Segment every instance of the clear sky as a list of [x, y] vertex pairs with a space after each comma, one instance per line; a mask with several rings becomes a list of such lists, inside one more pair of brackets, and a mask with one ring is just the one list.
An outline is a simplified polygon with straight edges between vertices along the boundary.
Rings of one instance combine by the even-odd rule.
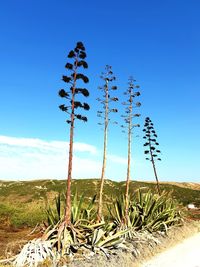
[[[200, 137], [200, 125], [199, 121], [200, 109], [200, 94], [199, 90], [200, 82], [200, 18], [199, 14], [200, 4], [199, 0], [168, 0], [164, 1], [152, 0], [97, 1], [37, 0], [7, 0], [0, 3], [0, 24], [1, 28], [0, 41], [1, 58], [0, 63], [0, 179], [66, 178], [67, 169], [67, 155], [69, 136], [69, 129], [66, 123], [64, 114], [57, 107], [64, 102], [58, 96], [58, 90], [65, 85], [60, 79], [65, 72], [65, 66], [69, 50], [73, 49], [77, 41], [82, 41], [86, 48], [89, 67], [87, 72], [90, 82], [87, 87], [90, 92], [89, 103], [92, 109], [87, 113], [89, 121], [86, 125], [78, 121], [75, 130], [74, 178], [86, 178], [100, 177], [102, 157], [103, 132], [97, 124], [96, 112], [99, 108], [96, 99], [99, 93], [97, 87], [103, 83], [99, 77], [106, 64], [112, 65], [119, 91], [119, 97], [123, 95], [129, 75], [133, 75], [141, 87], [141, 117], [136, 123], [144, 124], [145, 117], [149, 116], [154, 123], [162, 153], [162, 161], [157, 164], [158, 174], [161, 181], [171, 180], [200, 182], [199, 163]], [[109, 130], [107, 177], [114, 180], [124, 180], [126, 176], [126, 162], [127, 140], [125, 136], [118, 127], [111, 126]], [[142, 127], [133, 135], [132, 162], [132, 179], [143, 180], [154, 180], [152, 166], [145, 159], [143, 152]]]

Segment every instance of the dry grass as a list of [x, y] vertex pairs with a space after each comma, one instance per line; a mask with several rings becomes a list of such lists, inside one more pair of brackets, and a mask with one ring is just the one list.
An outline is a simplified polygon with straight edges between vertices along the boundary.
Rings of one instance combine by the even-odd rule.
[[163, 186], [165, 184], [169, 184], [178, 186], [184, 188], [188, 188], [194, 190], [200, 190], [200, 183], [184, 182], [162, 182]]

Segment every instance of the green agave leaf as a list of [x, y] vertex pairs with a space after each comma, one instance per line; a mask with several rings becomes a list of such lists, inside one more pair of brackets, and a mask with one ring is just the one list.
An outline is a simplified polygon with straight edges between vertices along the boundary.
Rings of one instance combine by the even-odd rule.
[[94, 246], [98, 246], [98, 244], [100, 241], [104, 236], [106, 232], [101, 228], [99, 229], [95, 229], [92, 237], [92, 245]]
[[60, 192], [58, 196], [56, 199], [56, 203], [57, 213], [59, 217], [60, 220], [61, 208], [61, 203]]
[[116, 234], [106, 237], [106, 239], [98, 243], [98, 245], [99, 247], [104, 246], [110, 242], [120, 238], [124, 235], [130, 231], [130, 229], [127, 229], [123, 231], [118, 231]]
[[105, 246], [102, 247], [107, 248], [116, 247], [123, 243], [124, 242], [124, 238], [118, 238], [114, 239], [103, 245]]
[[93, 230], [98, 227], [105, 225], [105, 222], [101, 222], [99, 223], [98, 223], [90, 225], [82, 225], [84, 228], [89, 229], [93, 229]]

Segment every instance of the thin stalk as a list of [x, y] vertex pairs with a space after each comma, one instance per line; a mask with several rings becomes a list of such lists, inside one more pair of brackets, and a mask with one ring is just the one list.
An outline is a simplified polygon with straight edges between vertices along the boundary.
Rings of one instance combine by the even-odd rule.
[[75, 95], [76, 81], [77, 69], [78, 57], [76, 60], [74, 72], [74, 82], [72, 87], [72, 91], [71, 110], [71, 120], [70, 133], [69, 152], [68, 172], [67, 184], [66, 197], [66, 202], [65, 215], [64, 220], [66, 225], [69, 225], [71, 222], [71, 187], [72, 173], [72, 169], [73, 151], [73, 147], [74, 129], [74, 120], [75, 118], [74, 113], [75, 105], [74, 107]]
[[131, 91], [130, 98], [129, 115], [129, 119], [128, 136], [128, 156], [127, 173], [126, 187], [125, 196], [125, 217], [126, 223], [128, 223], [128, 219], [129, 201], [129, 193], [130, 177], [131, 159], [131, 144], [132, 126], [132, 89]]
[[103, 156], [103, 160], [101, 176], [100, 190], [99, 195], [98, 211], [97, 214], [97, 221], [100, 222], [102, 218], [102, 214], [103, 200], [103, 189], [105, 177], [106, 162], [107, 158], [106, 156], [107, 154], [107, 145], [108, 127], [108, 114], [109, 110], [108, 103], [109, 98], [108, 89], [108, 82], [106, 79], [106, 85], [105, 92], [106, 96], [105, 103], [105, 115], [104, 120], [105, 118], [104, 131], [104, 143]]
[[[156, 170], [155, 163], [151, 149], [150, 150], [151, 162], [152, 162], [154, 173], [156, 180], [158, 194], [161, 195], [161, 191], [160, 188], [157, 174]], [[149, 145], [151, 148], [151, 142], [149, 137]]]

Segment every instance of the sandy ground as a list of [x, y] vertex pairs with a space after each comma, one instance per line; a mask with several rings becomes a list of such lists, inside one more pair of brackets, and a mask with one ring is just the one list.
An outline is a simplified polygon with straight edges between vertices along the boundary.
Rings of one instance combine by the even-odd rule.
[[198, 233], [191, 237], [186, 239], [179, 244], [157, 255], [150, 260], [141, 265], [141, 267], [200, 267], [200, 233]]

